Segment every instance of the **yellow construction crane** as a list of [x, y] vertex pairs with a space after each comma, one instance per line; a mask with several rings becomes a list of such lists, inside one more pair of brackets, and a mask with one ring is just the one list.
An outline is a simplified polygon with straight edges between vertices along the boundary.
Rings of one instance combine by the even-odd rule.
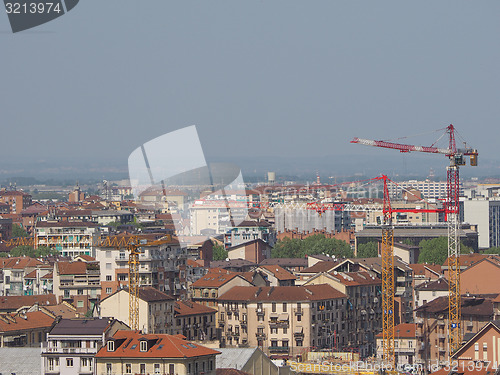
[[[459, 176], [459, 167], [465, 165], [465, 156], [470, 156], [470, 166], [477, 166], [477, 161], [478, 153], [476, 149], [471, 148], [464, 142], [464, 147], [460, 149], [456, 147], [455, 134], [455, 127], [451, 124], [443, 129], [448, 136], [448, 148], [439, 148], [434, 146], [437, 141], [430, 147], [411, 145], [382, 141], [354, 138], [350, 143], [357, 143], [370, 146], [394, 149], [404, 153], [413, 152], [411, 151], [419, 152], [443, 154], [448, 157], [450, 163], [447, 169], [447, 194], [445, 204], [445, 213], [448, 226], [448, 252], [449, 286], [449, 340], [450, 356], [460, 347], [462, 339], [461, 316], [460, 279], [460, 270], [459, 261], [460, 247], [459, 232], [460, 228], [459, 191], [460, 187]], [[384, 342], [386, 336], [384, 332]]]

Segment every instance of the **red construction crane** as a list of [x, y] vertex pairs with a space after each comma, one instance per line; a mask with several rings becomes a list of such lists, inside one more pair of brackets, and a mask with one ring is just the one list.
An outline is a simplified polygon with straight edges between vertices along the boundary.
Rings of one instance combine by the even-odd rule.
[[464, 148], [460, 149], [456, 148], [455, 133], [455, 127], [451, 124], [444, 129], [449, 139], [448, 148], [440, 148], [432, 146], [428, 147], [419, 146], [388, 142], [355, 138], [350, 142], [377, 147], [395, 149], [405, 153], [415, 151], [429, 153], [434, 153], [443, 154], [449, 158], [450, 163], [447, 169], [447, 195], [445, 203], [445, 215], [448, 226], [448, 250], [449, 272], [449, 339], [450, 355], [460, 347], [462, 334], [460, 325], [461, 315], [460, 286], [460, 277], [459, 258], [460, 250], [459, 231], [460, 227], [459, 210], [459, 167], [466, 164], [464, 156], [469, 156], [471, 166], [477, 166], [477, 160], [478, 154], [477, 150], [469, 147], [464, 143]]

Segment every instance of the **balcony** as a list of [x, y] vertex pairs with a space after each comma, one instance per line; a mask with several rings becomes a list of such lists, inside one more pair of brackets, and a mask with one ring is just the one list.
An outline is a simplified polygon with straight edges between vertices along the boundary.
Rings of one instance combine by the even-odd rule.
[[258, 332], [256, 333], [256, 337], [257, 339], [261, 338], [259, 339], [264, 339], [266, 338], [266, 334], [263, 332]]
[[42, 354], [47, 353], [55, 353], [76, 354], [96, 354], [98, 350], [97, 348], [73, 348], [51, 347], [47, 347], [47, 343], [43, 343], [42, 348]]
[[301, 309], [297, 309], [296, 311], [295, 309], [295, 313], [294, 311], [295, 315], [299, 316], [297, 315], [303, 315], [303, 310]]

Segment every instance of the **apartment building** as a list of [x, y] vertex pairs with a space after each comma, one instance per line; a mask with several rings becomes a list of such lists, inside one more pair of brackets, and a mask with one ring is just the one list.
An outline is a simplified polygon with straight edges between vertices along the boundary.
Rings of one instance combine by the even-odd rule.
[[[416, 362], [426, 366], [431, 363], [441, 365], [446, 365], [449, 360], [448, 338], [449, 336], [448, 297], [439, 297], [428, 303], [417, 308], [416, 312], [417, 335], [418, 343], [417, 347], [418, 353]], [[479, 296], [462, 296], [461, 301], [461, 325], [464, 335], [471, 333], [479, 332], [490, 321], [494, 319], [494, 305], [492, 299]]]
[[[445, 199], [447, 195], [447, 181], [436, 181], [426, 180], [422, 181], [416, 180], [410, 180], [406, 181], [400, 181], [395, 184], [388, 184], [389, 194], [392, 196], [403, 196], [403, 193], [411, 189], [415, 189], [422, 193], [422, 197], [429, 199]], [[463, 196], [464, 193], [462, 183], [460, 183], [460, 196]]]
[[22, 210], [28, 207], [32, 204], [32, 196], [29, 194], [22, 191], [7, 191], [3, 188], [0, 192], [0, 203], [4, 203], [9, 205], [10, 209], [10, 213], [20, 214]]
[[218, 269], [210, 269], [208, 273], [199, 279], [191, 285], [191, 291], [192, 300], [194, 301], [210, 307], [217, 307], [218, 298], [232, 288], [236, 286], [253, 286], [253, 284], [242, 276], [234, 272]]
[[375, 335], [382, 331], [381, 288], [381, 279], [376, 277], [366, 271], [348, 272], [333, 271], [328, 273], [320, 273], [305, 282], [304, 286], [327, 284], [336, 290], [346, 295], [346, 312], [344, 317], [345, 327], [347, 334], [345, 342], [340, 348], [349, 351], [357, 351], [362, 358], [376, 354], [376, 344]]
[[500, 362], [500, 320], [496, 320], [488, 323], [478, 332], [471, 335], [467, 341], [457, 352], [453, 354], [452, 360], [457, 361], [458, 365], [458, 368], [469, 368], [471, 365], [478, 369], [487, 368], [498, 369]]
[[224, 244], [226, 249], [254, 240], [260, 239], [272, 247], [276, 242], [276, 232], [271, 224], [264, 220], [255, 221], [253, 220], [245, 220], [236, 226], [228, 228], [227, 232], [224, 235]]
[[216, 316], [217, 310], [213, 308], [191, 301], [176, 301], [174, 307], [174, 334], [180, 334], [186, 337], [187, 340], [199, 340], [203, 341], [216, 339]]
[[476, 197], [474, 198], [467, 198], [461, 202], [462, 208], [463, 221], [472, 224], [477, 225], [478, 237], [478, 244], [480, 249], [487, 249], [491, 247], [500, 247], [500, 197]]
[[[395, 292], [394, 298], [395, 302], [395, 324], [412, 322], [413, 318], [413, 306], [412, 269], [399, 258], [400, 257], [394, 256], [394, 270], [395, 284], [394, 288]], [[382, 257], [373, 257], [371, 258], [360, 258], [346, 259], [333, 268], [334, 271], [351, 272], [363, 271], [371, 274], [380, 280], [382, 277]]]
[[460, 277], [460, 288], [462, 294], [470, 293], [471, 294], [500, 294], [500, 285], [496, 282], [492, 282], [492, 280], [500, 280], [500, 255], [496, 256], [488, 256], [474, 263], [461, 272]]
[[233, 287], [218, 298], [219, 326], [222, 330], [221, 346], [236, 347], [257, 346], [269, 355], [282, 358], [296, 357], [308, 347], [322, 348], [343, 347], [347, 345], [348, 326], [345, 322], [348, 307], [347, 296], [328, 285], [309, 285], [307, 286], [258, 287]]
[[28, 257], [13, 257], [11, 258], [0, 258], [0, 296], [18, 296], [30, 294], [27, 285], [28, 281], [27, 276], [38, 268], [44, 264], [36, 259]]
[[239, 223], [245, 220], [248, 210], [246, 201], [246, 197], [240, 202], [234, 201], [226, 202], [225, 199], [219, 200], [214, 197], [214, 199], [204, 199], [198, 200], [191, 204], [189, 209], [190, 215], [190, 227], [192, 235], [213, 235], [224, 234], [235, 225], [231, 223]]
[[[139, 259], [139, 286], [151, 286], [159, 290], [164, 291], [174, 296], [179, 296], [187, 292], [186, 277], [187, 250], [178, 243], [177, 238], [169, 235], [148, 234], [138, 236], [141, 245]], [[110, 236], [108, 245], [102, 244], [95, 249], [96, 259], [100, 263], [101, 274], [102, 296], [107, 296], [128, 285], [128, 267], [129, 251], [125, 243], [130, 239], [130, 235]], [[118, 247], [112, 246], [114, 242], [122, 243]]]
[[91, 319], [59, 319], [53, 326], [47, 335], [46, 341], [42, 343], [41, 364], [41, 371], [42, 375], [62, 374], [67, 375], [86, 375], [94, 373], [94, 357], [97, 352], [116, 331], [120, 329], [129, 329], [125, 324], [114, 319], [103, 319], [93, 318]]
[[[138, 322], [139, 328], [142, 332], [152, 334], [167, 333], [172, 334], [174, 331], [174, 304], [175, 298], [150, 286], [138, 288], [139, 310], [139, 318]], [[124, 288], [102, 299], [99, 304], [99, 315], [103, 317], [115, 317], [129, 326], [129, 300], [130, 296], [127, 288]]]
[[53, 293], [53, 285], [52, 281], [53, 267], [48, 264], [40, 264], [33, 271], [29, 273], [24, 276], [24, 280], [23, 295], [29, 295], [46, 294]]
[[449, 285], [447, 280], [443, 276], [441, 278], [424, 283], [417, 286], [414, 291], [414, 308], [416, 309], [419, 307], [440, 297], [445, 297], [449, 295]]
[[115, 333], [112, 338], [107, 341], [107, 345], [101, 348], [95, 356], [96, 375], [149, 374], [188, 375], [215, 375], [215, 358], [220, 352], [188, 341], [176, 336], [165, 334], [143, 334], [138, 331], [130, 331], [120, 330]]
[[12, 228], [13, 222], [11, 218], [1, 218], [0, 216], [0, 240], [5, 241], [11, 238], [12, 236]]
[[295, 280], [296, 282], [297, 277], [282, 267], [278, 265], [263, 265], [257, 267], [254, 271], [262, 273], [269, 286], [291, 286], [295, 285]]
[[228, 254], [227, 259], [232, 260], [242, 259], [254, 263], [259, 263], [266, 259], [271, 257], [271, 251], [272, 247], [268, 243], [261, 239], [253, 239], [255, 240], [250, 240], [231, 247], [227, 248]]
[[36, 246], [46, 246], [57, 249], [62, 256], [74, 258], [79, 255], [85, 255], [96, 256], [93, 253], [93, 244], [97, 242], [100, 233], [98, 224], [92, 222], [78, 221], [63, 221], [59, 222], [47, 221], [39, 221], [36, 225], [35, 229], [36, 235]]
[[[403, 323], [395, 326], [394, 329], [394, 343], [395, 359], [396, 365], [411, 365], [415, 363], [417, 352], [417, 348], [416, 325], [413, 323]], [[379, 333], [376, 338], [377, 340], [377, 358], [383, 359], [383, 334]]]
[[276, 231], [280, 233], [288, 231], [307, 232], [313, 232], [317, 230], [323, 230], [330, 233], [342, 232], [351, 229], [351, 214], [347, 211], [342, 211], [328, 210], [320, 214], [314, 210], [299, 208], [275, 208], [274, 210]]
[[41, 343], [45, 340], [45, 336], [52, 326], [55, 320], [55, 316], [49, 312], [45, 311], [35, 311], [31, 312], [20, 312], [13, 314], [4, 314], [0, 315], [0, 348], [7, 347], [39, 347]]
[[72, 304], [76, 307], [78, 312], [83, 313], [93, 309], [95, 304], [99, 301], [101, 289], [100, 282], [100, 274], [98, 262], [93, 261], [87, 262], [80, 261], [72, 262], [61, 262], [54, 263], [53, 276], [53, 290], [59, 302], [66, 301]]

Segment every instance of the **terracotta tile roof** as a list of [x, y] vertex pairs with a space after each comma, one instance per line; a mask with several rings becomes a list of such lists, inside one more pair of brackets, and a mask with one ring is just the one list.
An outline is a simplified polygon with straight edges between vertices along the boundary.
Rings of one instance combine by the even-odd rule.
[[34, 270], [33, 271], [27, 274], [24, 278], [27, 279], [36, 279], [36, 276], [37, 272], [38, 271]]
[[22, 307], [28, 306], [32, 306], [37, 303], [40, 305], [54, 305], [57, 303], [56, 298], [54, 294], [47, 294], [45, 295], [19, 296], [4, 296], [0, 297], [0, 311], [14, 311]]
[[[416, 324], [414, 323], [402, 323], [400, 324], [399, 324], [394, 327], [395, 333], [395, 335], [394, 335], [396, 339], [403, 338], [416, 338]], [[378, 338], [382, 338], [384, 333], [380, 333], [375, 336]]]
[[191, 259], [187, 259], [187, 260], [186, 264], [191, 267], [200, 268], [204, 268], [204, 267], [195, 261]]
[[213, 267], [211, 266], [218, 268], [226, 268], [237, 267], [237, 268], [241, 267], [256, 266], [256, 264], [250, 261], [243, 259], [231, 259], [233, 260], [228, 260], [214, 261], [210, 262], [210, 266]]
[[35, 267], [35, 266], [43, 264], [42, 262], [34, 258], [26, 257], [14, 257], [12, 258], [1, 258], [0, 263], [0, 268], [9, 269], [24, 269], [28, 267]]
[[85, 275], [87, 271], [87, 265], [85, 262], [77, 261], [75, 262], [58, 262], [57, 265], [59, 273], [59, 275]]
[[426, 269], [438, 275], [442, 274], [442, 270], [441, 265], [429, 264], [421, 264], [417, 263], [419, 264], [408, 264], [408, 268], [409, 266], [413, 271], [414, 276], [421, 276], [425, 275]]
[[268, 271], [274, 275], [278, 280], [295, 280], [297, 276], [295, 276], [280, 266], [278, 265], [264, 265], [259, 267]]
[[41, 279], [53, 279], [53, 272], [50, 272], [45, 275], [41, 277], [43, 278]]
[[[123, 358], [191, 358], [203, 356], [216, 355], [221, 352], [199, 345], [191, 343], [176, 336], [164, 334], [149, 334], [145, 335], [137, 331], [129, 331], [119, 330], [114, 334], [113, 339], [115, 339], [115, 350], [111, 352], [107, 350], [107, 346], [102, 347], [95, 356], [97, 358], [108, 358], [112, 357]], [[148, 349], [145, 353], [140, 351], [140, 341], [145, 339], [148, 343]]]
[[362, 271], [360, 272], [340, 272], [334, 271], [329, 273], [332, 276], [344, 285], [349, 286], [372, 285], [380, 285], [382, 280], [377, 277], [373, 277], [367, 272]]
[[305, 258], [267, 258], [269, 259], [265, 259], [258, 265], [279, 265], [283, 267], [307, 267], [308, 265], [308, 260]]
[[[462, 316], [470, 315], [475, 316], [493, 316], [493, 300], [488, 298], [469, 296], [470, 297], [461, 296]], [[446, 313], [448, 310], [448, 296], [441, 296], [415, 309], [418, 312], [424, 312], [433, 314]]]
[[227, 274], [221, 273], [216, 273], [210, 272], [190, 285], [195, 288], [216, 288], [220, 287], [239, 275], [236, 273]]
[[[463, 254], [459, 256], [459, 263], [461, 267], [469, 267], [473, 264], [478, 262], [486, 258], [497, 258], [500, 256], [496, 255], [490, 255], [484, 254], [475, 253], [471, 254]], [[443, 267], [448, 267], [448, 257], [443, 264]]]
[[189, 301], [176, 301], [174, 307], [175, 317], [179, 317], [186, 316], [204, 314], [216, 314], [217, 310], [201, 304], [195, 302]]
[[66, 302], [63, 302], [62, 304], [43, 306], [43, 308], [51, 313], [55, 316], [57, 317], [61, 317], [66, 319], [77, 318], [80, 314], [76, 312], [76, 308], [72, 305]]
[[432, 281], [426, 282], [416, 287], [415, 289], [421, 291], [448, 291], [449, 289], [449, 285], [447, 280], [442, 277], [440, 278]]
[[0, 332], [10, 332], [24, 330], [28, 330], [36, 328], [42, 328], [49, 327], [54, 323], [55, 319], [49, 315], [41, 311], [37, 311], [33, 312], [29, 312], [23, 315], [24, 317], [19, 316], [21, 315], [15, 315], [12, 320], [0, 317]]
[[218, 298], [219, 301], [252, 301], [256, 302], [273, 301], [315, 301], [342, 298], [346, 298], [346, 295], [326, 284], [318, 285], [296, 286], [261, 287], [245, 286], [235, 286]]
[[312, 266], [304, 269], [299, 272], [302, 273], [311, 273], [315, 274], [321, 272], [327, 272], [329, 271], [337, 265], [339, 264], [339, 262], [329, 260], [331, 261], [322, 261], [318, 262]]
[[78, 258], [81, 258], [86, 261], [95, 261], [97, 260], [93, 257], [89, 255], [79, 255]]

